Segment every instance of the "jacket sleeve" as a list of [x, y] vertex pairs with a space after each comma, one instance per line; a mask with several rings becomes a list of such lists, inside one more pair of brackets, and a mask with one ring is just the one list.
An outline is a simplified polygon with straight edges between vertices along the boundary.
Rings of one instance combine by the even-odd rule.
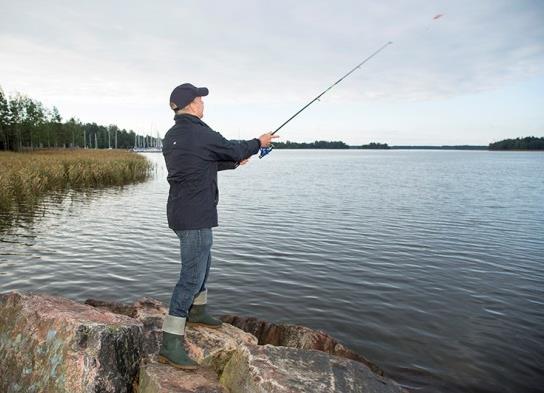
[[219, 161], [218, 164], [218, 171], [233, 169], [235, 169], [239, 166], [239, 162], [233, 161]]
[[206, 146], [212, 158], [217, 161], [232, 161], [239, 162], [248, 158], [257, 153], [260, 147], [260, 142], [258, 138], [246, 141], [234, 142], [236, 141], [230, 141], [226, 139], [219, 133], [210, 129], [206, 134]]

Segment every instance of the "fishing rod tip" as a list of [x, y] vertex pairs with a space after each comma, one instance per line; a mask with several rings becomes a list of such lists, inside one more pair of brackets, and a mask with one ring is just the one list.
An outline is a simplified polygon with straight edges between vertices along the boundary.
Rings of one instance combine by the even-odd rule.
[[389, 40], [388, 45], [393, 44], [393, 43], [394, 42], [390, 41]]

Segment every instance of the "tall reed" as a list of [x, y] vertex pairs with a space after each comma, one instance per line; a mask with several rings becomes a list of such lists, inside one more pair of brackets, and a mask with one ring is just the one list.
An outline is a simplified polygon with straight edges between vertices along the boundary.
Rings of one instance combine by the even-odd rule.
[[144, 156], [123, 150], [66, 150], [44, 150], [20, 153], [8, 152], [0, 152], [0, 211], [8, 211], [14, 207], [21, 205], [30, 205], [38, 201], [40, 197], [48, 192], [68, 188], [80, 189], [84, 188], [123, 185], [146, 180], [150, 174], [151, 164]]

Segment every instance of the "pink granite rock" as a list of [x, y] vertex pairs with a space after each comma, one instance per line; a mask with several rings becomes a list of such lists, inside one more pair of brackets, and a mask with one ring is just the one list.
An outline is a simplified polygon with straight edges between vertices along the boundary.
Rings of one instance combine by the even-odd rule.
[[148, 297], [142, 297], [131, 304], [127, 304], [111, 301], [106, 301], [94, 299], [87, 299], [84, 303], [100, 309], [105, 310], [125, 315], [138, 320], [143, 324], [143, 335], [142, 356], [155, 359], [160, 347], [162, 336], [162, 323], [165, 316], [169, 310], [158, 300]]
[[202, 367], [196, 371], [179, 370], [170, 366], [156, 363], [155, 355], [160, 345], [162, 321], [168, 310], [158, 301], [144, 297], [131, 306], [90, 300], [86, 302], [101, 308], [125, 313], [143, 322], [147, 352], [140, 373], [140, 393], [173, 392], [223, 392], [222, 388], [231, 393], [299, 393], [312, 392], [335, 393], [396, 393], [405, 392], [397, 383], [380, 375], [381, 370], [363, 357], [351, 351], [326, 333], [295, 325], [279, 325], [251, 318], [228, 316], [220, 317], [225, 322], [219, 330], [199, 326], [186, 328], [185, 344], [188, 352]]
[[225, 367], [220, 382], [232, 393], [304, 393], [308, 392], [331, 393], [407, 393], [400, 386], [391, 380], [377, 375], [362, 363], [348, 359], [327, 354], [321, 351], [266, 345], [242, 347], [236, 351]]
[[115, 302], [92, 299], [87, 299], [84, 303], [102, 310], [107, 310], [112, 312], [129, 316], [138, 320], [143, 324], [142, 356], [153, 356], [159, 352], [162, 336], [162, 322], [166, 314], [168, 314], [168, 309], [159, 301], [149, 297], [144, 297], [137, 300], [132, 304], [126, 304]]
[[133, 318], [101, 310], [60, 297], [43, 294], [11, 292], [0, 295], [0, 392], [67, 392], [71, 393], [86, 392], [131, 392], [138, 373], [142, 342], [142, 324]]
[[[242, 345], [257, 345], [257, 338], [246, 332], [229, 324], [223, 324], [222, 328], [216, 329], [199, 326], [192, 327], [188, 326], [186, 330], [185, 344], [190, 356], [200, 364], [212, 366], [219, 374], [233, 351]], [[159, 301], [148, 297], [139, 299], [130, 305], [114, 302], [91, 299], [86, 300], [85, 303], [101, 309], [124, 314], [137, 319], [142, 323], [144, 328], [143, 355], [147, 357], [144, 362], [156, 361], [162, 338], [162, 323], [169, 310]]]
[[159, 301], [148, 297], [144, 297], [137, 300], [133, 305], [135, 310], [132, 316], [142, 322], [144, 328], [143, 347], [143, 355], [147, 357], [156, 357], [160, 348], [162, 337], [162, 326], [164, 318], [168, 313], [168, 309]]
[[[267, 341], [280, 346], [258, 345], [258, 338], [226, 322], [219, 330], [203, 327], [188, 327], [186, 331], [186, 346], [191, 356], [202, 365], [198, 370], [188, 371], [157, 363], [155, 357], [160, 345], [162, 321], [168, 310], [160, 301], [143, 297], [131, 305], [93, 300], [81, 304], [64, 298], [42, 294], [10, 292], [0, 295], [0, 392], [21, 392], [30, 393], [53, 392], [95, 392], [182, 393], [300, 393], [304, 392], [345, 393], [399, 393], [403, 390], [395, 383], [372, 372], [358, 357], [325, 333], [294, 325], [277, 325], [255, 319], [231, 317], [230, 321], [258, 335], [260, 341]], [[328, 353], [335, 353], [345, 357], [332, 356]]]
[[140, 371], [140, 383], [138, 393], [225, 393], [229, 392], [219, 383], [217, 373], [210, 368], [202, 367], [196, 370], [182, 370], [174, 368], [170, 366], [152, 362], [143, 366]]
[[257, 345], [257, 338], [229, 324], [223, 324], [220, 328], [216, 329], [199, 326], [189, 327], [186, 330], [185, 344], [189, 355], [200, 364], [210, 366], [219, 374], [221, 374], [226, 364], [235, 351], [242, 347], [249, 345]]

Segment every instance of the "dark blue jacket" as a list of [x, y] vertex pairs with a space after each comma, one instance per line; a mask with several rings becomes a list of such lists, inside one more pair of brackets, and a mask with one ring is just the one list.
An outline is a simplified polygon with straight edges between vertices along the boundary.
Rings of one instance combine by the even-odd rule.
[[214, 131], [196, 116], [185, 114], [175, 116], [175, 125], [166, 133], [163, 143], [163, 153], [168, 171], [167, 179], [170, 185], [170, 190], [167, 205], [167, 215], [169, 227], [175, 230], [210, 228], [218, 225], [217, 206], [219, 196], [217, 182], [217, 171], [236, 168], [241, 160], [248, 158], [259, 151], [260, 142], [257, 138], [249, 141], [237, 142], [228, 141], [219, 133]]

